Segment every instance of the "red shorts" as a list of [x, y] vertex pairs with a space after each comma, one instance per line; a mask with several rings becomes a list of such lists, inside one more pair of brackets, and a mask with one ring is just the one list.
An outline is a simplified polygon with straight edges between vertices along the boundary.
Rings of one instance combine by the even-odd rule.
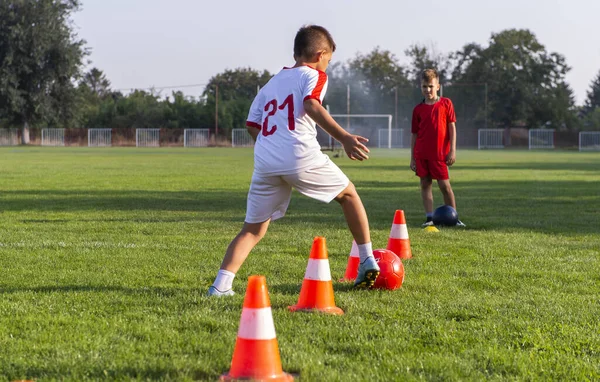
[[420, 159], [416, 159], [416, 175], [421, 178], [429, 178], [437, 180], [445, 180], [449, 179], [448, 167], [444, 161], [428, 160]]

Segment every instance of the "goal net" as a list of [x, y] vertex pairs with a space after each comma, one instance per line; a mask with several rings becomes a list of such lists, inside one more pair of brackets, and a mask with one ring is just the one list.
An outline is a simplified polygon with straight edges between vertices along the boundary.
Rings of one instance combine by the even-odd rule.
[[478, 149], [504, 149], [504, 143], [503, 139], [504, 133], [504, 129], [478, 129]]
[[64, 134], [65, 130], [64, 128], [42, 128], [42, 135], [41, 146], [64, 146], [65, 144]]
[[529, 129], [529, 150], [534, 149], [554, 149], [554, 129]]
[[184, 147], [207, 147], [209, 144], [209, 129], [184, 129]]
[[529, 129], [529, 149], [554, 149], [554, 129]]
[[390, 129], [378, 129], [378, 148], [404, 148], [404, 129], [391, 129], [391, 147], [389, 143], [390, 139]]
[[136, 147], [160, 147], [160, 129], [142, 129], [138, 128], [136, 131]]
[[248, 132], [246, 128], [237, 128], [232, 130], [232, 147], [254, 147], [254, 140]]
[[600, 131], [588, 132], [583, 132], [583, 131], [579, 133], [579, 151], [600, 151]]
[[110, 147], [112, 144], [112, 129], [93, 128], [88, 130], [88, 147]]
[[18, 139], [18, 129], [14, 128], [1, 128], [0, 131], [0, 146], [14, 146], [19, 144]]
[[[392, 129], [392, 114], [330, 114], [336, 121], [350, 133], [362, 136], [370, 140], [365, 144], [369, 147], [393, 148], [398, 144], [402, 144], [402, 129]], [[340, 147], [340, 144], [327, 134], [323, 133], [326, 135], [321, 134], [319, 141], [322, 147], [327, 147], [333, 150]], [[399, 132], [394, 132], [394, 130], [399, 130]]]

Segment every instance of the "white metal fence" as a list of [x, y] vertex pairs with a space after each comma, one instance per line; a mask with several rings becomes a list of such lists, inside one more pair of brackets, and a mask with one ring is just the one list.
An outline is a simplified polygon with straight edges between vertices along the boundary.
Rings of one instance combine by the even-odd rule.
[[403, 129], [391, 129], [391, 144], [389, 143], [390, 131], [389, 129], [378, 129], [378, 148], [400, 148], [404, 147], [403, 136]]
[[232, 147], [254, 147], [254, 140], [248, 132], [246, 128], [240, 128], [236, 129], [232, 129]]
[[579, 133], [579, 151], [600, 151], [600, 131], [586, 132], [583, 131]]
[[478, 149], [504, 149], [504, 143], [503, 139], [504, 133], [504, 129], [478, 129]]
[[136, 131], [136, 147], [160, 147], [160, 129], [142, 129], [138, 128]]
[[529, 129], [529, 149], [554, 149], [554, 129]]
[[209, 144], [209, 129], [184, 129], [184, 147], [207, 147]]
[[14, 128], [1, 128], [0, 131], [0, 146], [12, 146], [17, 145], [19, 144], [18, 137], [18, 129]]
[[65, 139], [64, 135], [65, 129], [63, 128], [42, 128], [42, 135], [41, 146], [65, 146]]
[[93, 128], [88, 130], [88, 147], [110, 147], [112, 144], [112, 129]]

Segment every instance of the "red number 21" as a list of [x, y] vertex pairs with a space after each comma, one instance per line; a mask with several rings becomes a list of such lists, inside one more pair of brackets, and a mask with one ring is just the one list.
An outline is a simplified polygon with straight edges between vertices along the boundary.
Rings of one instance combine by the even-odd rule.
[[268, 136], [274, 134], [277, 129], [277, 125], [273, 125], [270, 129], [269, 127], [268, 118], [276, 114], [277, 110], [284, 110], [287, 106], [288, 112], [288, 126], [289, 130], [295, 130], [294, 105], [293, 98], [293, 94], [289, 94], [286, 98], [282, 104], [278, 106], [276, 99], [270, 100], [265, 106], [263, 111], [268, 112], [263, 122], [262, 131], [262, 136]]

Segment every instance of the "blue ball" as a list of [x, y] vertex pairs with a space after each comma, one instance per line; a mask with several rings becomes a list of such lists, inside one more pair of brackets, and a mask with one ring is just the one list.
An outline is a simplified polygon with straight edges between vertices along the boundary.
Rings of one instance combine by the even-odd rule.
[[458, 215], [456, 211], [452, 206], [444, 205], [439, 207], [434, 211], [432, 219], [435, 225], [448, 226], [455, 226], [458, 221]]

